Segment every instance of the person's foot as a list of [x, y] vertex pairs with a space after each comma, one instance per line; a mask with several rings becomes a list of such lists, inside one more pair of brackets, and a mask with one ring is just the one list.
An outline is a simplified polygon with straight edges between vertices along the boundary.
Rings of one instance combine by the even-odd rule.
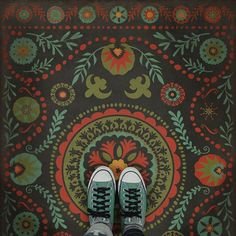
[[116, 187], [115, 178], [112, 172], [109, 168], [105, 166], [101, 166], [96, 169], [93, 174], [89, 182], [88, 189], [88, 212], [89, 216], [90, 226], [97, 223], [101, 223], [106, 224], [112, 229], [113, 224], [114, 220], [114, 213], [115, 195]]
[[122, 225], [123, 231], [127, 231], [131, 228], [136, 228], [142, 231], [144, 226], [145, 221], [146, 209], [146, 189], [144, 181], [140, 173], [137, 169], [132, 167], [127, 167], [129, 168], [124, 169], [120, 177], [118, 185], [118, 192], [120, 201], [122, 220]]

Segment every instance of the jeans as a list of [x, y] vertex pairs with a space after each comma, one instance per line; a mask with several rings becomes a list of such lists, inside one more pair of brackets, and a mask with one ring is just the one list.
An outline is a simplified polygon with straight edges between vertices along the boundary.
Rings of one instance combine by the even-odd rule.
[[[84, 236], [113, 236], [113, 234], [109, 226], [105, 224], [99, 223], [97, 223], [90, 227], [89, 229]], [[132, 229], [130, 226], [127, 230], [124, 230], [123, 236], [144, 236], [143, 231], [138, 228], [135, 227], [135, 225]]]

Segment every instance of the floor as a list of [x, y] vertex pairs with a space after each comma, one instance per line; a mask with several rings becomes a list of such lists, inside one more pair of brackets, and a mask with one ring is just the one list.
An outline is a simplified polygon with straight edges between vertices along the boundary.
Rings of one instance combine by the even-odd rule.
[[[74, 236], [83, 235], [88, 227], [88, 218], [86, 205], [88, 181], [95, 168], [101, 165], [110, 166], [117, 181], [122, 170], [128, 166], [135, 166], [141, 173], [148, 189], [145, 236], [178, 236], [234, 236], [236, 231], [233, 225], [235, 212], [232, 207], [235, 191], [233, 186], [234, 154], [234, 106], [233, 91], [235, 87], [234, 78], [235, 11], [233, 1], [189, 1], [70, 1], [15, 1], [8, 3], [1, 1], [1, 55], [2, 113], [1, 130], [2, 205], [1, 235], [12, 235]], [[117, 200], [114, 230], [114, 235], [120, 235], [119, 204]]]

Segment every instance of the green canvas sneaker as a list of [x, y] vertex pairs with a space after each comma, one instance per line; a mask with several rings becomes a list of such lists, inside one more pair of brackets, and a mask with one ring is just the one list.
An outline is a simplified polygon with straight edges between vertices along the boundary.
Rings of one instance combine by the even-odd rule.
[[147, 205], [146, 196], [146, 189], [144, 181], [140, 173], [137, 169], [132, 167], [127, 167], [129, 168], [124, 169], [120, 177], [118, 185], [118, 192], [120, 201], [122, 220], [122, 227], [124, 232], [130, 228], [136, 228], [142, 230], [144, 226], [146, 213], [146, 203]]
[[114, 213], [115, 195], [116, 187], [115, 178], [112, 172], [109, 168], [105, 166], [101, 166], [96, 169], [93, 174], [89, 182], [88, 189], [88, 210], [90, 225], [91, 226], [97, 223], [102, 223], [108, 225], [111, 230], [114, 222]]

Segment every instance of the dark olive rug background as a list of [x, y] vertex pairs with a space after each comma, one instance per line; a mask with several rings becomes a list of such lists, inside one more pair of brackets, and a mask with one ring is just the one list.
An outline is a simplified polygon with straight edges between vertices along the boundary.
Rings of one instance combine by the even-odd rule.
[[[117, 181], [122, 170], [128, 166], [135, 166], [141, 173], [147, 186], [148, 202], [145, 229], [145, 235], [176, 236], [198, 235], [203, 236], [235, 236], [235, 190], [234, 181], [235, 163], [235, 104], [235, 1], [70, 1], [0, 1], [1, 77], [1, 130], [0, 134], [1, 146], [0, 152], [1, 164], [1, 235], [27, 235], [72, 236], [83, 235], [89, 226], [86, 204], [87, 200], [86, 193], [89, 179], [96, 166], [105, 165], [112, 169]], [[117, 198], [114, 234], [120, 235], [120, 220], [119, 203]]]

